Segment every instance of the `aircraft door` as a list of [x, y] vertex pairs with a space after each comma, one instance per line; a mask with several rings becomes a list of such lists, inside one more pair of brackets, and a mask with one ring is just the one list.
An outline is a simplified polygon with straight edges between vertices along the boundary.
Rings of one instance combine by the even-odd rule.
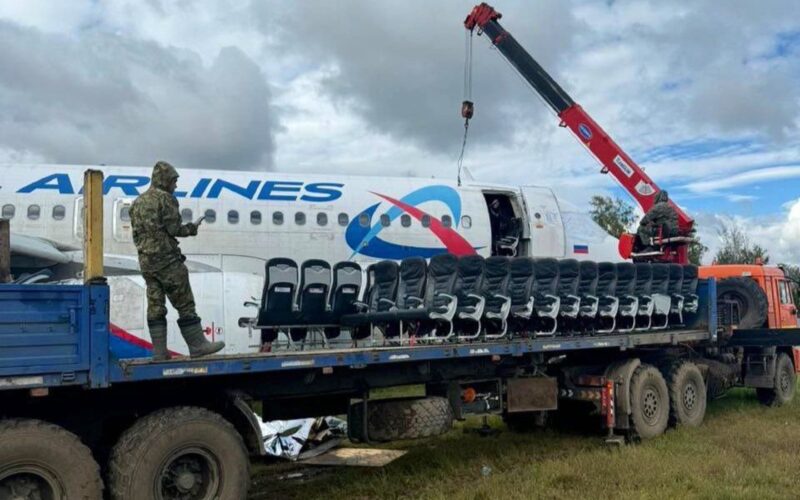
[[84, 227], [84, 202], [83, 197], [79, 197], [75, 199], [73, 215], [73, 233], [75, 238], [81, 240], [83, 239]]
[[113, 216], [112, 227], [113, 237], [115, 241], [123, 243], [128, 243], [132, 241], [132, 231], [130, 215], [130, 210], [133, 200], [124, 198], [119, 198], [114, 201], [113, 210]]
[[560, 258], [565, 256], [566, 248], [565, 230], [557, 200], [553, 192], [548, 188], [533, 186], [525, 186], [521, 187], [525, 208], [525, 228], [522, 235], [528, 239], [529, 255], [533, 257], [551, 257]]

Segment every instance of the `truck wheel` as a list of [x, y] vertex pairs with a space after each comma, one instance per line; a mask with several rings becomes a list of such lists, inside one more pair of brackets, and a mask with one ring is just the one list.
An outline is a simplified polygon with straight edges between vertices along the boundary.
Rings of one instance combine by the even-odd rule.
[[648, 439], [660, 435], [666, 430], [669, 419], [669, 394], [666, 382], [658, 369], [651, 365], [642, 364], [635, 370], [631, 379], [630, 388], [631, 418], [635, 435], [642, 439]]
[[116, 500], [139, 500], [143, 499], [166, 500], [180, 500], [242, 499], [246, 497], [250, 479], [248, 455], [241, 437], [232, 425], [219, 415], [203, 408], [195, 407], [175, 407], [157, 411], [140, 419], [125, 432], [114, 447], [109, 466], [110, 495]]
[[[395, 399], [391, 400], [368, 402], [368, 427], [369, 439], [375, 441], [386, 441], [415, 439], [436, 436], [444, 433], [452, 429], [454, 418], [453, 411], [448, 399], [441, 397], [427, 397], [421, 398]], [[348, 427], [351, 439], [363, 441], [361, 429], [363, 428], [363, 405], [359, 403], [352, 404], [348, 416]]]
[[707, 403], [706, 386], [702, 374], [697, 366], [690, 362], [680, 362], [672, 366], [669, 375], [670, 415], [670, 423], [676, 425], [696, 427], [702, 424], [706, 410]]
[[63, 499], [94, 500], [102, 498], [103, 487], [99, 468], [90, 451], [75, 435], [55, 425], [37, 420], [27, 420], [11, 419], [0, 422], [0, 499]]
[[792, 361], [786, 353], [779, 353], [776, 362], [776, 370], [774, 388], [760, 388], [756, 389], [758, 399], [763, 405], [777, 407], [789, 403], [793, 399], [796, 388], [796, 375]]
[[767, 319], [768, 302], [766, 294], [756, 281], [747, 277], [735, 277], [720, 280], [717, 285], [717, 293], [718, 299], [732, 300], [737, 303], [739, 314], [739, 328], [757, 328], [763, 326]]

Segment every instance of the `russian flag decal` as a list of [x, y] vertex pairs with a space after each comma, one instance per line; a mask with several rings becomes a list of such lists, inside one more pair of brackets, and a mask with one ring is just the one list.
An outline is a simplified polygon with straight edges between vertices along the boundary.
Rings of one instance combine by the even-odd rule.
[[589, 252], [589, 246], [587, 245], [573, 245], [573, 253], [578, 254], [588, 254]]

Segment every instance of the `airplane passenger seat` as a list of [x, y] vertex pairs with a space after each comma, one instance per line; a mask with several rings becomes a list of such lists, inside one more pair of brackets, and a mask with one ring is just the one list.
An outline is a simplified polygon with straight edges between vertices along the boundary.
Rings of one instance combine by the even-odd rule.
[[683, 265], [683, 273], [682, 294], [684, 298], [684, 307], [683, 311], [689, 313], [697, 313], [699, 300], [698, 295], [696, 294], [698, 282], [698, 267], [694, 265]]
[[636, 277], [637, 273], [636, 267], [633, 263], [627, 262], [616, 263], [616, 280], [614, 294], [619, 301], [617, 327], [617, 332], [631, 332], [636, 326], [636, 318], [639, 307], [639, 300], [635, 293]]
[[454, 325], [456, 331], [462, 332], [458, 339], [470, 339], [477, 338], [481, 332], [481, 319], [484, 311], [486, 300], [481, 294], [484, 276], [485, 260], [481, 255], [469, 255], [458, 258], [456, 283], [454, 288], [458, 303]]
[[483, 326], [486, 339], [492, 339], [501, 338], [506, 335], [508, 327], [507, 321], [510, 310], [511, 299], [508, 295], [509, 269], [509, 258], [504, 256], [493, 256], [486, 259], [484, 265], [484, 277], [481, 290], [481, 294], [485, 300]]
[[596, 292], [598, 299], [598, 307], [596, 324], [598, 333], [610, 333], [614, 331], [616, 327], [617, 316], [619, 311], [620, 301], [616, 295], [617, 283], [617, 268], [614, 263], [608, 262], [600, 262], [598, 265], [598, 272]]
[[577, 294], [580, 299], [579, 316], [581, 330], [587, 330], [594, 321], [598, 313], [599, 300], [597, 295], [598, 273], [598, 264], [593, 261], [581, 261], [579, 265], [579, 277], [577, 290]]
[[[344, 314], [351, 314], [356, 312], [355, 303], [358, 299], [362, 285], [362, 270], [360, 265], [354, 262], [344, 261], [336, 264], [333, 269], [333, 282], [328, 306], [329, 314], [328, 323], [337, 324]], [[335, 338], [340, 335], [341, 329], [337, 326], [329, 326], [325, 328], [325, 336], [329, 339]]]
[[560, 308], [560, 299], [557, 294], [557, 290], [559, 278], [559, 261], [554, 258], [540, 258], [535, 261], [535, 273], [533, 290], [532, 294], [534, 299], [533, 306], [538, 320], [535, 334], [540, 335], [553, 335], [558, 328], [558, 316]]
[[649, 330], [652, 324], [652, 317], [654, 310], [654, 303], [651, 290], [652, 282], [652, 264], [645, 262], [639, 262], [634, 264], [636, 269], [636, 277], [635, 281], [634, 294], [638, 299], [638, 308], [636, 316], [636, 330], [643, 331]]
[[289, 326], [297, 323], [297, 309], [294, 301], [298, 282], [298, 270], [297, 265], [292, 259], [279, 257], [269, 259], [265, 266], [265, 279], [261, 303], [257, 320], [257, 326], [271, 326], [276, 328], [262, 328], [262, 342], [273, 342], [277, 339], [279, 330], [285, 328], [289, 330]]
[[669, 293], [670, 275], [670, 265], [665, 263], [652, 263], [651, 295], [653, 302], [653, 324], [650, 329], [658, 330], [667, 328], [669, 324], [669, 318], [671, 306], [671, 297]]
[[516, 257], [510, 260], [508, 294], [511, 300], [509, 325], [513, 333], [525, 333], [531, 329], [531, 319], [534, 312], [534, 299], [533, 295], [534, 273], [534, 262], [532, 258], [528, 257]]
[[669, 265], [669, 285], [668, 290], [671, 297], [670, 320], [672, 324], [683, 325], [683, 318], [684, 298], [682, 294], [683, 276], [683, 265], [674, 263]]
[[556, 296], [557, 294], [560, 299], [560, 306], [559, 315], [561, 319], [561, 331], [575, 330], [578, 315], [580, 310], [581, 299], [578, 293], [578, 288], [580, 276], [580, 263], [574, 259], [563, 259], [559, 261], [559, 276]]

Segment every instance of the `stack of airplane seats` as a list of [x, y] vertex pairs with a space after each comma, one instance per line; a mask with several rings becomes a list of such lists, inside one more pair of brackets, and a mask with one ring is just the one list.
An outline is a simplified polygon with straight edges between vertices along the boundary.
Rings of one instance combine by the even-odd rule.
[[612, 334], [650, 331], [683, 326], [685, 314], [696, 314], [698, 306], [696, 265], [594, 262], [565, 259], [468, 255], [459, 257], [444, 252], [427, 260], [412, 256], [399, 262], [387, 260], [377, 262], [364, 269], [357, 263], [346, 261], [333, 265], [317, 258], [299, 264], [289, 258], [274, 258], [267, 261], [265, 281], [258, 316], [251, 324], [261, 331], [263, 344], [277, 342], [281, 331], [290, 346], [305, 345], [311, 331], [318, 333], [324, 346], [337, 340], [353, 346], [366, 339], [388, 343], [493, 340], [504, 338]]

